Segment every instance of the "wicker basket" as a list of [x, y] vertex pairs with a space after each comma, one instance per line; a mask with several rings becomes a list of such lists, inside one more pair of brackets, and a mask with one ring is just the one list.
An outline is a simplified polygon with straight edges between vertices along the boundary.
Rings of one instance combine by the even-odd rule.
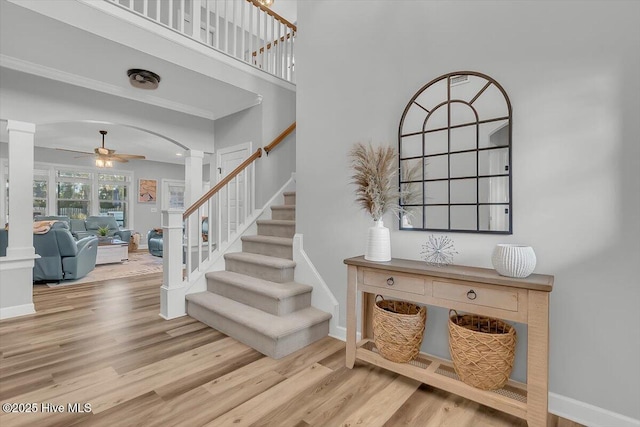
[[462, 381], [467, 384], [483, 390], [493, 390], [502, 388], [509, 378], [512, 370], [515, 355], [516, 333], [512, 326], [500, 320], [476, 315], [460, 315], [454, 310], [449, 311], [449, 347], [455, 371]]
[[405, 363], [416, 358], [419, 352], [423, 337], [427, 317], [426, 308], [410, 303], [402, 301], [385, 300], [378, 294], [373, 310], [372, 319], [374, 342], [380, 354], [385, 358], [394, 362]]

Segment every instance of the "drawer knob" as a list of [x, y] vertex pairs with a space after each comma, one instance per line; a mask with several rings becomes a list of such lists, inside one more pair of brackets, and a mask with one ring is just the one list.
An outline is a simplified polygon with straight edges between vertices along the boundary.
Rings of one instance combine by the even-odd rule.
[[467, 293], [467, 298], [471, 300], [475, 300], [477, 297], [477, 295], [474, 290], [469, 290]]
[[386, 282], [387, 282], [388, 287], [389, 286], [393, 286], [394, 284], [394, 279], [393, 277], [389, 277]]

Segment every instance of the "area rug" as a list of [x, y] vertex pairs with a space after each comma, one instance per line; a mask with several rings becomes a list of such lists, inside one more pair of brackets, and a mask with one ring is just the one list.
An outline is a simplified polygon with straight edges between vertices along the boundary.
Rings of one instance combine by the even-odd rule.
[[105, 264], [96, 266], [94, 270], [81, 279], [61, 281], [60, 283], [47, 283], [47, 286], [52, 287], [66, 286], [108, 280], [162, 272], [162, 258], [153, 256], [146, 251], [129, 252], [129, 260], [122, 263]]

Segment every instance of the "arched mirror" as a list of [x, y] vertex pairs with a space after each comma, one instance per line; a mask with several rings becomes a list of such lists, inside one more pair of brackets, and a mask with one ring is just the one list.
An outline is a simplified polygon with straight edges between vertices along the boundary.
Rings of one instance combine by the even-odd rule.
[[402, 115], [399, 128], [400, 184], [401, 197], [400, 204], [404, 210], [399, 229], [512, 234], [511, 175], [511, 104], [505, 91], [493, 78], [477, 72], [462, 71], [445, 74], [433, 80], [419, 90], [408, 103]]

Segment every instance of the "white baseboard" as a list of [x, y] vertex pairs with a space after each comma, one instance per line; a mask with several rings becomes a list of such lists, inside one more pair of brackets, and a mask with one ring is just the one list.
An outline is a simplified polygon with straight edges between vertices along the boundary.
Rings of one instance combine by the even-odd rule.
[[[337, 326], [334, 333], [330, 333], [329, 335], [334, 338], [338, 339], [342, 341], [346, 341], [346, 328], [341, 326]], [[357, 331], [356, 336], [356, 341], [360, 341], [361, 339], [361, 333]]]
[[[640, 427], [640, 420], [623, 415], [592, 405], [567, 397], [549, 391], [548, 409], [550, 413], [589, 427]], [[339, 340], [346, 341], [346, 328], [339, 325], [331, 336]], [[361, 340], [360, 331], [357, 334], [357, 341]]]
[[635, 419], [589, 404], [564, 396], [550, 392], [548, 406], [549, 412], [564, 418], [584, 425], [590, 427], [640, 427], [640, 420]]
[[295, 233], [293, 240], [293, 260], [296, 264], [294, 281], [313, 286], [313, 291], [311, 295], [311, 305], [332, 315], [329, 325], [329, 335], [332, 336], [342, 334], [337, 330], [339, 322], [339, 303], [320, 274], [315, 267], [303, 248], [303, 235], [299, 233]]
[[29, 304], [25, 304], [23, 305], [0, 308], [0, 320], [5, 319], [21, 316], [32, 314], [36, 312], [33, 302]]

